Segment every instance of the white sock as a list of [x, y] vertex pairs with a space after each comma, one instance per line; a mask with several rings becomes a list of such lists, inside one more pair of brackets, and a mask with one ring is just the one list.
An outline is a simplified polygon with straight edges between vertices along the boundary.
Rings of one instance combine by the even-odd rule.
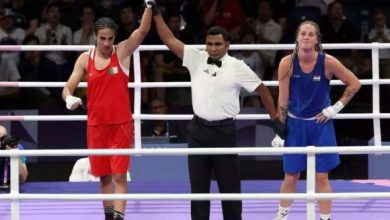
[[279, 205], [277, 217], [278, 219], [282, 219], [287, 220], [287, 217], [290, 207], [283, 207], [280, 205]]
[[323, 220], [330, 220], [331, 215], [329, 214], [320, 214], [320, 219]]

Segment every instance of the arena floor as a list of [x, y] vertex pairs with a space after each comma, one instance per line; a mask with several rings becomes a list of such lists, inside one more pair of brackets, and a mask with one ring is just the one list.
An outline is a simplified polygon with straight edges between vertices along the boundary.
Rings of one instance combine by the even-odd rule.
[[[21, 201], [20, 208], [20, 220], [42, 220], [46, 219], [67, 220], [99, 220], [103, 219], [103, 215], [100, 201], [86, 201], [30, 200], [26, 201]], [[128, 201], [126, 212], [126, 219], [145, 220], [190, 220], [190, 205], [189, 201], [156, 201]], [[349, 200], [334, 200], [333, 207], [332, 220], [346, 219], [363, 220], [369, 219], [382, 220], [386, 220], [390, 219], [390, 199], [377, 199]], [[39, 182], [28, 182], [21, 187], [21, 193], [97, 193], [98, 187], [98, 183]], [[335, 192], [390, 192], [390, 180], [355, 180], [351, 181], [339, 180], [333, 180], [332, 184]], [[129, 183], [129, 187], [130, 193], [189, 193], [189, 186], [188, 182], [140, 182], [134, 181]], [[273, 219], [277, 208], [277, 200], [243, 200], [243, 220]], [[277, 193], [280, 185], [281, 181], [242, 181], [243, 192], [248, 193]], [[302, 200], [296, 200], [290, 212], [289, 220], [301, 220], [306, 219], [306, 202]], [[10, 201], [0, 200], [0, 220], [10, 220]], [[212, 201], [211, 210], [211, 220], [222, 220], [221, 206], [219, 201]], [[298, 187], [298, 192], [305, 192], [305, 181], [300, 181]], [[213, 181], [212, 188], [213, 193], [217, 191], [216, 185]]]

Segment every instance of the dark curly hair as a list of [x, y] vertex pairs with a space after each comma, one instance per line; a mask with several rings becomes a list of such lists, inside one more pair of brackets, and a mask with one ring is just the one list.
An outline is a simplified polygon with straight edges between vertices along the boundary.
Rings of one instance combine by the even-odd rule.
[[108, 17], [101, 17], [95, 22], [94, 27], [94, 32], [96, 35], [98, 31], [102, 29], [108, 28], [114, 30], [116, 34], [117, 32], [118, 27], [114, 20]]

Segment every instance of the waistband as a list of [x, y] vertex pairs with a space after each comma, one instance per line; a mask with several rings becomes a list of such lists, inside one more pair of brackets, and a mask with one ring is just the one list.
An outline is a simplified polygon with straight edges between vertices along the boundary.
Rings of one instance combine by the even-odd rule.
[[196, 115], [195, 114], [193, 119], [196, 121], [196, 122], [205, 126], [214, 127], [223, 126], [227, 126], [234, 125], [235, 120], [233, 118], [229, 118], [221, 120], [213, 121], [208, 121]]
[[295, 119], [306, 120], [316, 120], [316, 117], [315, 116], [307, 118], [300, 117], [296, 116], [289, 112], [288, 111], [288, 116]]

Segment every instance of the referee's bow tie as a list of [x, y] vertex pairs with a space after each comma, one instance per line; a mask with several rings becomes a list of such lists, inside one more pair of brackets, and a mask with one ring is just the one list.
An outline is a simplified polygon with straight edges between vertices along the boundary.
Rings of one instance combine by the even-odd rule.
[[213, 64], [219, 67], [221, 67], [222, 63], [223, 62], [219, 60], [215, 60], [210, 57], [207, 59], [207, 64]]

